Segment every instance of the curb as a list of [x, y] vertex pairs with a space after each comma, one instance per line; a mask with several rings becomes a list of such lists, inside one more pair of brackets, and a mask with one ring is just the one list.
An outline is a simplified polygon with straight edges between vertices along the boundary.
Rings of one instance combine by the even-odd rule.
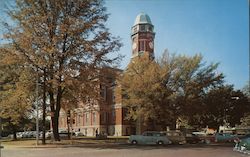
[[233, 151], [235, 151], [245, 154], [250, 155], [250, 150], [241, 150], [237, 148], [234, 148]]

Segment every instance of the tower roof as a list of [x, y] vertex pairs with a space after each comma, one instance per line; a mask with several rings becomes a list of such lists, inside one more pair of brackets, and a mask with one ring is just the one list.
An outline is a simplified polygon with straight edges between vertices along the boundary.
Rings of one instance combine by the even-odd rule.
[[143, 13], [139, 13], [141, 14], [138, 14], [135, 20], [134, 26], [138, 24], [151, 24], [152, 25], [150, 18], [147, 14]]

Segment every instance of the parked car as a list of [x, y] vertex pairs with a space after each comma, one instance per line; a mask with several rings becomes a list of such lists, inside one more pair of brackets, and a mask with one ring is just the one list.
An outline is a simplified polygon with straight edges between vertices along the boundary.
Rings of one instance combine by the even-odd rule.
[[35, 137], [35, 135], [33, 131], [26, 131], [22, 134], [22, 138], [31, 138]]
[[234, 150], [243, 152], [248, 151], [250, 151], [250, 137], [246, 137], [248, 138], [240, 139], [235, 140], [236, 144], [235, 145]]
[[185, 138], [186, 138], [186, 142], [189, 143], [193, 144], [196, 143], [203, 143], [204, 141], [204, 139], [199, 137], [198, 135], [191, 133], [186, 133]]
[[45, 138], [50, 139], [52, 138], [53, 134], [54, 133], [50, 130], [48, 130], [47, 132], [46, 130], [45, 137]]
[[101, 134], [96, 134], [96, 139], [100, 140], [107, 139], [107, 134], [105, 133], [99, 133]]
[[215, 142], [232, 142], [237, 139], [238, 139], [237, 135], [229, 133], [216, 133], [215, 138]]
[[84, 136], [84, 134], [82, 132], [78, 131], [76, 133], [75, 131], [75, 136], [78, 136], [76, 137], [80, 136]]
[[22, 138], [22, 137], [24, 133], [25, 132], [19, 132], [16, 134], [17, 138]]
[[145, 132], [141, 135], [132, 135], [129, 137], [129, 141], [130, 143], [135, 145], [136, 144], [159, 144], [157, 145], [171, 144], [171, 142], [163, 133], [155, 131], [147, 131]]
[[213, 134], [208, 134], [202, 131], [196, 131], [191, 133], [194, 134], [194, 135], [199, 137], [201, 143], [203, 143], [210, 144], [211, 142], [215, 142], [215, 135]]
[[71, 134], [67, 135], [69, 134], [66, 132], [62, 132], [64, 133], [59, 133], [60, 138], [63, 139], [67, 139], [69, 137], [67, 136], [71, 136]]
[[174, 144], [184, 144], [186, 143], [186, 139], [183, 133], [179, 131], [163, 131], [165, 132], [161, 132], [165, 135], [166, 135], [169, 140]]

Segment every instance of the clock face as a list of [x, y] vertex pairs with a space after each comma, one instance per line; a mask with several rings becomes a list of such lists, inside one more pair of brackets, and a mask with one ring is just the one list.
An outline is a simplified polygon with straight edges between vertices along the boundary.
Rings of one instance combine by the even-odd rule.
[[132, 46], [133, 50], [135, 50], [137, 46], [138, 45], [134, 42]]
[[153, 42], [149, 42], [149, 46], [152, 50], [154, 46], [153, 43]]

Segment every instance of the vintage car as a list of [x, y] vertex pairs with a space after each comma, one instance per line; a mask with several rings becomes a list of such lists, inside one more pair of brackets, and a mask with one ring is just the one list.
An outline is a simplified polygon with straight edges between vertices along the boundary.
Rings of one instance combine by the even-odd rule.
[[216, 133], [215, 138], [215, 142], [232, 142], [236, 139], [238, 138], [237, 135], [229, 133]]
[[186, 141], [185, 137], [183, 133], [179, 131], [172, 130], [170, 131], [166, 131], [162, 132], [163, 134], [167, 136], [170, 141], [174, 144], [185, 144], [186, 142]]
[[235, 142], [236, 143], [234, 149], [234, 150], [242, 152], [249, 151], [250, 153], [250, 137], [246, 137], [248, 138], [240, 139], [236, 139]]
[[129, 138], [129, 143], [134, 144], [134, 145], [137, 144], [159, 144], [157, 145], [171, 144], [171, 142], [163, 133], [155, 131], [147, 131], [145, 132], [141, 135], [131, 135]]
[[193, 144], [198, 143], [203, 143], [204, 142], [203, 138], [201, 138], [196, 134], [191, 133], [187, 133], [185, 134], [186, 142], [189, 143]]

